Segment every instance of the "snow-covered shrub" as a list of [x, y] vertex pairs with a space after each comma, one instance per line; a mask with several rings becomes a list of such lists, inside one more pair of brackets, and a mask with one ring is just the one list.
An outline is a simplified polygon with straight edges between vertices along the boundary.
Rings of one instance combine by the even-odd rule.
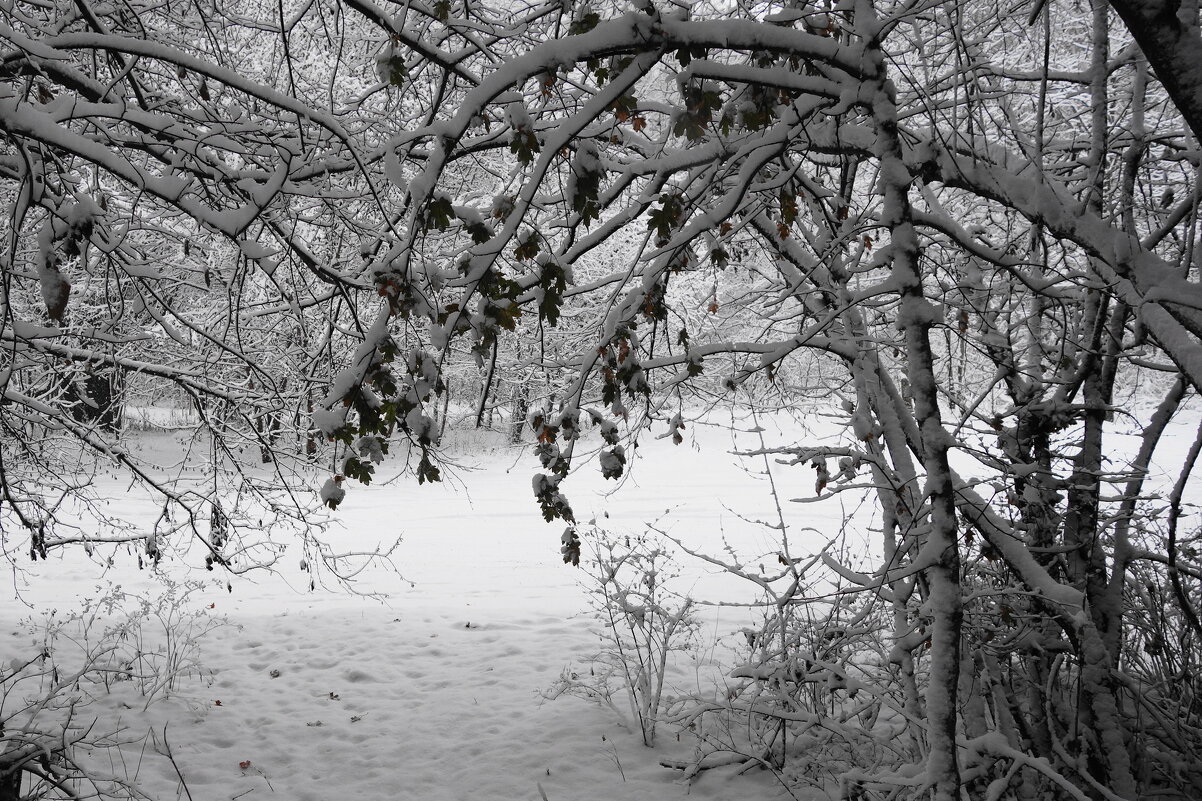
[[[832, 799], [862, 801], [919, 797], [927, 777], [910, 766], [921, 764], [929, 748], [924, 695], [930, 681], [931, 633], [927, 609], [917, 604], [902, 612], [888, 602], [889, 596], [849, 583], [807, 574], [820, 560], [780, 557], [783, 567], [774, 575], [749, 572], [737, 563], [706, 554], [706, 562], [765, 590], [757, 621], [734, 632], [735, 656], [724, 683], [675, 704], [661, 720], [695, 733], [699, 741], [691, 761], [663, 763], [683, 771], [689, 781], [711, 768], [737, 764], [768, 769], [798, 798], [805, 788]], [[1042, 622], [1039, 601], [1013, 589], [997, 564], [986, 559], [965, 572], [961, 582], [972, 590], [961, 631], [957, 737], [965, 797], [1007, 801], [1044, 801], [1093, 798], [1070, 779], [1081, 766], [1082, 742], [1099, 740], [1105, 732], [1082, 727], [1081, 692], [1094, 677], [1063, 652], [1039, 652]], [[1121, 669], [1112, 674], [1121, 687], [1119, 715], [1138, 721], [1126, 746], [1149, 757], [1139, 762], [1139, 778], [1166, 798], [1191, 798], [1202, 783], [1202, 643], [1178, 594], [1196, 592], [1191, 584], [1175, 583], [1167, 566], [1149, 562], [1135, 566], [1126, 593], [1132, 596]], [[1033, 759], [1024, 754], [1045, 737], [1059, 761]], [[1028, 676], [1026, 663], [1043, 653], [1048, 672]], [[848, 562], [827, 554], [827, 565]], [[1043, 707], [1033, 706], [1032, 696], [1043, 698]]]
[[200, 662], [200, 640], [220, 623], [192, 597], [202, 586], [195, 582], [176, 583], [165, 579], [164, 591], [151, 599], [122, 590], [120, 586], [101, 587], [76, 610], [60, 616], [56, 609], [40, 619], [27, 620], [27, 642], [0, 669], [0, 801], [35, 799], [131, 799], [144, 797], [133, 778], [113, 769], [125, 762], [111, 753], [124, 747], [145, 748], [146, 731], [141, 736], [97, 726], [101, 714], [88, 711], [112, 693], [126, 708], [137, 702], [147, 706], [176, 692], [185, 679], [205, 675]]
[[654, 745], [657, 725], [666, 706], [665, 685], [672, 654], [689, 648], [698, 629], [693, 599], [676, 593], [670, 585], [677, 574], [665, 544], [652, 535], [620, 536], [593, 526], [579, 533], [592, 547], [592, 558], [581, 560], [580, 565], [587, 573], [584, 582], [591, 596], [595, 617], [601, 622], [602, 649], [588, 660], [588, 675], [568, 667], [546, 696], [571, 695], [597, 701], [614, 712], [631, 729], [615, 698], [625, 697], [631, 718], [637, 725], [645, 746]]
[[719, 650], [729, 661], [723, 681], [674, 704], [666, 720], [698, 737], [692, 761], [664, 763], [682, 771], [689, 781], [707, 769], [737, 764], [771, 771], [790, 792], [804, 786], [838, 796], [842, 784], [853, 794], [860, 791], [858, 779], [887, 764], [915, 758], [920, 751], [906, 725], [908, 711], [895, 666], [889, 664], [888, 618], [878, 600], [833, 584], [820, 594], [806, 577], [806, 565], [790, 559], [777, 575], [751, 574], [737, 564], [707, 555], [704, 560], [759, 586], [765, 592], [744, 625]]
[[0, 800], [5, 801], [88, 798], [107, 799], [129, 799], [142, 797], [129, 778], [105, 771], [97, 754], [119, 746], [119, 732], [94, 729], [95, 720], [86, 714], [94, 698], [90, 693], [110, 669], [106, 666], [116, 646], [109, 644], [88, 655], [88, 660], [71, 672], [62, 672], [46, 651], [37, 651], [15, 657], [0, 669]]
[[787, 605], [765, 604], [761, 626], [744, 630], [746, 661], [730, 670], [724, 713], [735, 718], [730, 730], [745, 733], [760, 759], [793, 777], [837, 776], [841, 771], [873, 765], [881, 758], [879, 737], [899, 734], [888, 724], [901, 710], [889, 708], [894, 699], [880, 685], [878, 673], [886, 659], [883, 637], [884, 625], [872, 603], [853, 597], [837, 598], [828, 604]]

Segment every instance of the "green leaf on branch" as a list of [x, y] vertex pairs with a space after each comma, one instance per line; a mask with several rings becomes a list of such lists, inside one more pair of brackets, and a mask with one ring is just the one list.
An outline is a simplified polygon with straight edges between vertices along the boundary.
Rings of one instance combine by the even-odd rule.
[[510, 302], [503, 305], [490, 302], [485, 311], [486, 316], [494, 320], [498, 327], [508, 331], [515, 331], [517, 320], [521, 317], [522, 311], [516, 302]]
[[779, 200], [781, 212], [781, 221], [786, 225], [791, 226], [798, 218], [799, 209], [796, 195], [789, 188], [781, 188], [779, 195]]
[[408, 76], [407, 67], [404, 59], [398, 55], [393, 55], [388, 60], [386, 65], [387, 73], [390, 85], [397, 87], [403, 87]]
[[538, 255], [541, 247], [539, 235], [534, 231], [530, 231], [514, 250], [514, 257], [519, 261], [525, 261], [533, 259]]
[[533, 163], [537, 154], [541, 151], [541, 146], [533, 130], [529, 128], [514, 128], [510, 142], [510, 151], [515, 154], [519, 162], [525, 166]]
[[354, 479], [365, 485], [369, 485], [373, 476], [375, 468], [371, 462], [364, 461], [356, 457], [349, 457], [344, 462], [342, 472], [346, 477]]
[[427, 204], [424, 228], [427, 232], [432, 228], [442, 231], [447, 229], [455, 215], [450, 199], [445, 196], [438, 196]]
[[563, 301], [563, 297], [567, 285], [566, 272], [562, 266], [552, 261], [548, 261], [543, 267], [540, 277], [540, 286], [543, 291], [543, 296], [539, 304], [539, 310], [540, 320], [544, 320], [552, 327], [557, 326]]
[[376, 369], [370, 377], [369, 380], [373, 388], [380, 394], [386, 396], [391, 396], [397, 394], [397, 385], [394, 377], [390, 370], [381, 366]]
[[579, 567], [581, 552], [581, 542], [574, 529], [570, 526], [561, 537], [561, 553], [564, 563]]
[[656, 283], [647, 293], [644, 298], [642, 312], [647, 319], [652, 320], [665, 321], [668, 316], [668, 308], [666, 300], [666, 290], [663, 283]]
[[466, 224], [466, 229], [474, 244], [482, 244], [490, 239], [492, 235], [491, 231], [483, 222], [475, 221]]
[[430, 459], [428, 453], [423, 450], [423, 455], [420, 461], [416, 472], [419, 485], [427, 482], [434, 483], [441, 481], [441, 475], [439, 470]]
[[538, 474], [534, 477], [533, 484], [534, 494], [539, 503], [544, 518], [548, 523], [558, 518], [570, 523], [575, 523], [574, 514], [567, 500], [558, 490], [558, 478], [545, 474]]
[[571, 24], [568, 31], [569, 35], [578, 35], [586, 33], [590, 31], [600, 23], [601, 19], [598, 13], [586, 7], [586, 8]]
[[690, 141], [697, 141], [706, 135], [708, 125], [713, 121], [715, 112], [721, 109], [723, 101], [719, 92], [694, 85], [689, 85], [684, 90], [684, 109], [677, 118], [673, 126], [673, 135], [683, 136]]
[[616, 445], [610, 449], [602, 451], [599, 458], [603, 478], [610, 479], [617, 479], [622, 476], [626, 463], [626, 457], [624, 452], [624, 448], [620, 445]]
[[657, 247], [661, 247], [669, 241], [673, 232], [684, 216], [684, 206], [680, 195], [669, 193], [665, 193], [660, 196], [661, 205], [657, 208], [653, 208], [648, 216], [648, 227], [656, 233], [655, 242]]
[[602, 177], [602, 173], [594, 170], [584, 170], [574, 173], [574, 189], [571, 199], [572, 209], [581, 216], [583, 223], [587, 226], [592, 221], [600, 218], [600, 206], [598, 202]]
[[704, 59], [707, 55], [707, 47], [695, 46], [686, 46], [679, 48], [674, 55], [682, 67], [687, 67], [693, 59]]
[[616, 99], [609, 107], [614, 114], [619, 124], [629, 121], [636, 117], [638, 112], [638, 102], [636, 97], [632, 95], [623, 95]]
[[607, 369], [603, 371], [602, 401], [606, 406], [610, 406], [619, 398], [619, 388], [612, 371]]

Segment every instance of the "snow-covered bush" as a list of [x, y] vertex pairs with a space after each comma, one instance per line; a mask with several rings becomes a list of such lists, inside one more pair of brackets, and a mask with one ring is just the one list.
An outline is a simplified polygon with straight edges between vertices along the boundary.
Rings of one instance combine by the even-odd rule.
[[[742, 661], [729, 670], [722, 698], [698, 700], [693, 706], [682, 708], [682, 719], [703, 735], [702, 755], [718, 751], [746, 755], [747, 760], [780, 773], [790, 785], [804, 783], [827, 788], [850, 771], [875, 769], [883, 759], [884, 742], [901, 733], [895, 728], [902, 702], [879, 675], [886, 658], [884, 636], [887, 626], [873, 603], [852, 597], [836, 598], [833, 602], [802, 605], [764, 603], [760, 625], [743, 629]], [[890, 743], [887, 748], [910, 752], [904, 737]]]
[[[929, 610], [922, 605], [898, 606], [892, 590], [848, 569], [849, 553], [828, 553], [802, 558], [790, 557], [785, 537], [776, 574], [748, 570], [737, 558], [689, 552], [762, 591], [756, 619], [732, 635], [734, 657], [723, 682], [676, 702], [662, 719], [698, 737], [692, 760], [663, 762], [692, 780], [708, 769], [736, 764], [770, 770], [795, 797], [814, 790], [836, 800], [881, 801], [923, 793], [928, 776], [910, 767], [924, 762], [930, 747], [924, 698], [931, 680], [932, 645]], [[1041, 600], [1019, 590], [996, 559], [976, 559], [961, 579], [968, 597], [961, 631], [957, 739], [963, 787], [968, 797], [1004, 801], [1043, 801], [1094, 798], [1076, 782], [1088, 771], [1079, 753], [1100, 747], [1108, 732], [1084, 727], [1081, 694], [1097, 677], [1047, 634]], [[1129, 614], [1120, 668], [1113, 673], [1120, 703], [1113, 714], [1130, 733], [1124, 747], [1145, 756], [1137, 768], [1139, 780], [1166, 798], [1188, 798], [1202, 783], [1202, 645], [1191, 602], [1178, 595], [1197, 595], [1194, 570], [1173, 580], [1171, 566], [1149, 560], [1133, 564], [1127, 588]], [[1141, 527], [1157, 528], [1149, 512], [1136, 506], [1135, 519]], [[1184, 548], [1193, 553], [1197, 531], [1183, 536]], [[1035, 760], [1027, 753], [1044, 748], [1055, 758]], [[1046, 665], [1046, 671], [1030, 675], [1031, 665]]]
[[165, 579], [164, 591], [151, 599], [125, 591], [119, 586], [101, 587], [76, 610], [60, 616], [56, 609], [43, 617], [27, 621], [25, 647], [0, 668], [0, 801], [27, 799], [143, 799], [134, 778], [113, 767], [130, 764], [112, 753], [128, 747], [158, 749], [160, 740], [152, 730], [138, 734], [96, 725], [106, 714], [90, 708], [106, 703], [105, 696], [116, 695], [123, 706], [141, 703], [143, 711], [153, 703], [177, 692], [185, 680], [206, 678], [200, 659], [200, 640], [221, 622], [191, 597], [202, 587], [194, 582], [176, 583]]
[[[676, 592], [671, 585], [676, 575], [672, 558], [663, 542], [652, 535], [620, 536], [591, 525], [582, 535], [592, 550], [591, 558], [581, 559], [580, 566], [587, 572], [583, 583], [590, 594], [594, 615], [601, 625], [601, 650], [587, 660], [588, 676], [568, 666], [546, 696], [553, 697], [566, 694], [597, 701], [617, 714], [627, 727], [637, 726], [644, 744], [651, 747], [655, 742], [657, 726], [668, 699], [664, 692], [674, 653], [688, 650], [698, 629], [693, 600]], [[629, 723], [619, 704], [623, 695], [630, 715]]]

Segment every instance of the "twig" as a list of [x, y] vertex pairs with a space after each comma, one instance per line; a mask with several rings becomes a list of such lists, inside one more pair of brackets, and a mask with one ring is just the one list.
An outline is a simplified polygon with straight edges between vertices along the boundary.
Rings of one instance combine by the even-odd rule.
[[182, 788], [189, 801], [193, 801], [191, 794], [185, 779], [177, 763], [167, 738], [167, 729], [170, 723], [164, 723], [163, 736], [164, 754], [169, 760], [179, 779]]
[[608, 755], [615, 764], [624, 783], [627, 781], [616, 747], [612, 741], [608, 741], [603, 735], [602, 739], [608, 743], [609, 747], [609, 751]]
[[752, 757], [744, 754], [730, 753], [706, 762], [704, 757], [700, 760], [689, 762], [690, 761], [664, 759], [660, 760], [660, 765], [667, 768], [684, 771], [687, 779], [703, 771], [726, 766], [757, 761]]
[[271, 783], [268, 777], [264, 771], [256, 766], [255, 769], [264, 779], [270, 791], [274, 793], [274, 788]]

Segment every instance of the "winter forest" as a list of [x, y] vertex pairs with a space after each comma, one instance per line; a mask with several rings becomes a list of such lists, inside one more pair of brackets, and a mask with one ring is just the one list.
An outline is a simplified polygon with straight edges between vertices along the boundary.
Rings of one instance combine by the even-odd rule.
[[1202, 484], [1193, 475], [1202, 445], [1202, 19], [1193, 0], [262, 0], [0, 0], [0, 547], [0, 799], [528, 799], [532, 801], [739, 800], [1124, 801], [1202, 798]]

